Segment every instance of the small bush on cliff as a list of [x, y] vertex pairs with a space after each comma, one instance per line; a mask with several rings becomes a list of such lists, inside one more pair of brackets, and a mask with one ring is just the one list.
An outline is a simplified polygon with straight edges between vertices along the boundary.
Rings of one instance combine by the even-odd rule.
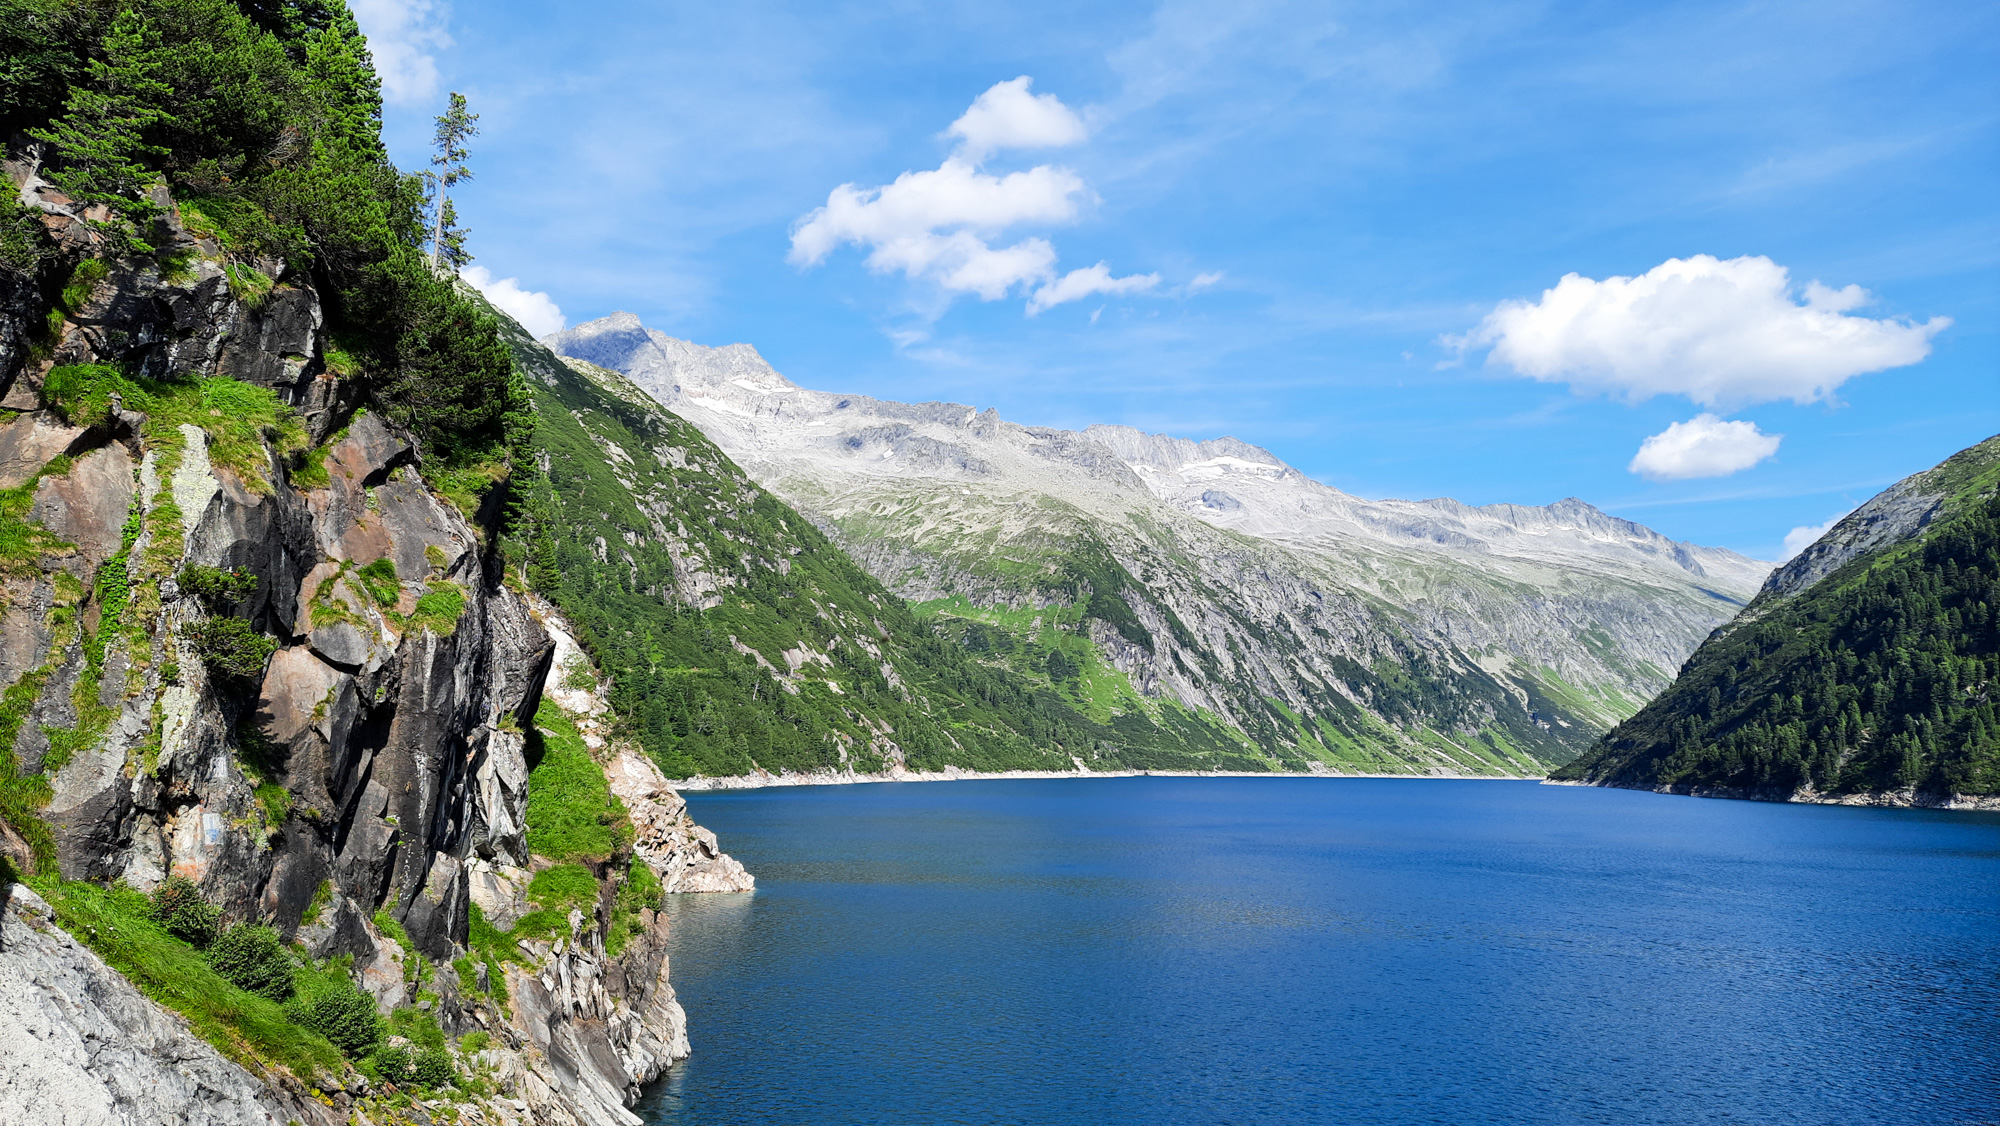
[[193, 881], [183, 876], [171, 876], [160, 885], [152, 897], [151, 916], [170, 934], [199, 948], [207, 948], [216, 938], [220, 920], [220, 911], [207, 901]]
[[279, 1001], [286, 1000], [293, 992], [294, 964], [276, 933], [270, 927], [245, 923], [231, 928], [220, 936], [208, 950], [208, 960], [218, 973], [242, 989]]
[[359, 1058], [367, 1055], [382, 1039], [382, 1026], [373, 998], [350, 981], [344, 973], [336, 972], [301, 980], [302, 992], [286, 1008], [292, 1019], [302, 1027], [321, 1035], [350, 1057]]
[[255, 574], [240, 568], [227, 570], [190, 564], [181, 568], [176, 578], [177, 584], [183, 593], [197, 598], [213, 613], [227, 613], [256, 591], [259, 581]]
[[402, 1087], [411, 1086], [426, 1088], [442, 1087], [453, 1081], [456, 1073], [449, 1054], [445, 1049], [398, 1044], [377, 1049], [372, 1058], [378, 1076], [382, 1081]]
[[276, 648], [276, 641], [259, 633], [247, 622], [234, 617], [210, 617], [182, 626], [180, 635], [196, 652], [212, 675], [240, 681], [254, 681], [262, 675], [266, 663]]
[[447, 1039], [434, 1014], [414, 1007], [401, 1007], [389, 1014], [385, 1031], [391, 1038], [376, 1048], [368, 1061], [376, 1078], [400, 1086], [435, 1088], [451, 1083], [456, 1075], [450, 1056]]
[[664, 887], [658, 876], [646, 862], [634, 855], [629, 864], [627, 878], [619, 888], [615, 902], [612, 921], [605, 940], [607, 953], [613, 957], [621, 956], [627, 943], [645, 930], [640, 914], [641, 910], [659, 910], [664, 904]]

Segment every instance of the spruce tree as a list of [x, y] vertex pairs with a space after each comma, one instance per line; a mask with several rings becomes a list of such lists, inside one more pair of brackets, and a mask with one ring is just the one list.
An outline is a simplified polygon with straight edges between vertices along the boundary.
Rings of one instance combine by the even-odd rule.
[[171, 93], [157, 77], [159, 38], [140, 14], [120, 12], [105, 37], [102, 57], [90, 59], [86, 80], [71, 87], [61, 116], [44, 129], [30, 130], [30, 136], [48, 146], [56, 161], [47, 178], [79, 203], [105, 205], [116, 217], [96, 226], [113, 252], [150, 252], [141, 235], [160, 212], [144, 192], [157, 177], [148, 164], [166, 154], [146, 140], [145, 133], [167, 119], [159, 107]]
[[466, 164], [468, 139], [478, 134], [477, 124], [478, 114], [469, 113], [464, 95], [452, 91], [447, 111], [436, 119], [432, 165], [439, 170], [432, 175], [436, 193], [432, 245], [432, 265], [441, 270], [448, 262], [456, 268], [471, 260], [463, 246], [467, 232], [456, 226], [456, 215], [449, 196], [450, 189], [460, 182], [473, 177]]

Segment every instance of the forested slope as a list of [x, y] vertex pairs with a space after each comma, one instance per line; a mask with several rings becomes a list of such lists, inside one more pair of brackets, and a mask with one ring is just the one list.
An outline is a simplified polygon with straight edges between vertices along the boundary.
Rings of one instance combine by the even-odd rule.
[[2000, 439], [1996, 437], [1896, 485], [1845, 519], [1802, 556], [1779, 571], [1737, 620], [1715, 633], [1691, 658], [1671, 688], [1555, 777], [1609, 785], [1775, 798], [1899, 800], [1932, 804], [2000, 795], [2000, 519]]

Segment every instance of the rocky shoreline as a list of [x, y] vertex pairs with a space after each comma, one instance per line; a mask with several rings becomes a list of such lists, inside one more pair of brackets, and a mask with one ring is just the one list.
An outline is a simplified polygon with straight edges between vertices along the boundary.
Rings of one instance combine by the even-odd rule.
[[1843, 794], [1825, 794], [1807, 787], [1796, 790], [1692, 786], [1619, 786], [1615, 784], [1570, 780], [1543, 779], [1544, 785], [1630, 789], [1676, 796], [1782, 803], [1834, 805], [1861, 807], [1928, 809], [1979, 812], [2000, 812], [2000, 796], [1919, 793], [1911, 789]]

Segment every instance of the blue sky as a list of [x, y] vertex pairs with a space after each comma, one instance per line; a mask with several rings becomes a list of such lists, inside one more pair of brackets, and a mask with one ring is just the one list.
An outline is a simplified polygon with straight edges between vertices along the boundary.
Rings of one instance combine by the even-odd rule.
[[[1773, 559], [1793, 528], [1822, 524], [1894, 481], [2000, 429], [2000, 8], [1990, 3], [1376, 4], [537, 3], [356, 1], [388, 80], [390, 148], [405, 167], [418, 167], [447, 90], [465, 91], [482, 120], [459, 206], [485, 277], [546, 295], [571, 325], [621, 308], [700, 344], [750, 343], [800, 384], [899, 399], [964, 401], [1034, 425], [1116, 422], [1198, 438], [1233, 433], [1354, 494], [1543, 503], [1572, 495], [1675, 536]], [[814, 218], [843, 184], [847, 203]]]

